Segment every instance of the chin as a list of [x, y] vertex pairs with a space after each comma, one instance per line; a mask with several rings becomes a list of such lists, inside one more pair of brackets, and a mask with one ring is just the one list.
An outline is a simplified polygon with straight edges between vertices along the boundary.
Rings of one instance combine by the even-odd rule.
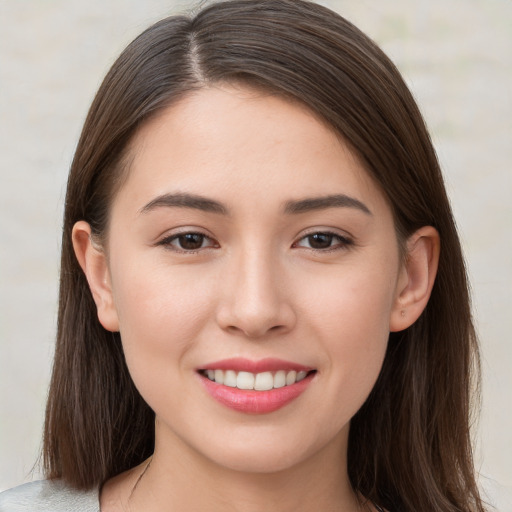
[[[278, 432], [255, 432], [248, 440], [246, 436], [241, 436], [237, 439], [233, 436], [220, 446], [212, 444], [208, 447], [208, 453], [204, 453], [213, 463], [226, 469], [242, 473], [263, 474], [272, 474], [300, 467], [302, 463], [314, 457], [325, 449], [331, 449], [334, 439], [346, 438], [343, 431], [331, 438], [318, 438], [318, 430], [313, 435], [308, 436], [306, 432], [293, 434]], [[336, 454], [340, 452], [336, 449]]]
[[272, 474], [288, 470], [300, 464], [301, 460], [296, 454], [270, 454], [264, 453], [260, 450], [256, 450], [257, 453], [239, 453], [224, 453], [213, 461], [216, 465], [221, 466], [229, 470], [241, 473], [254, 474]]

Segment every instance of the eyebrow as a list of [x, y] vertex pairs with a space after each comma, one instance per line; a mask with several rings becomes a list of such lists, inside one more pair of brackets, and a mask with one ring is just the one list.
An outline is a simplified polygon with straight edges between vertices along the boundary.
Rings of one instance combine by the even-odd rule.
[[217, 214], [227, 215], [228, 211], [224, 205], [217, 201], [198, 195], [186, 193], [179, 193], [169, 194], [171, 193], [161, 195], [152, 200], [140, 210], [140, 214], [150, 212], [159, 207], [172, 207], [189, 208]]
[[290, 214], [297, 214], [330, 208], [354, 208], [359, 210], [368, 215], [373, 215], [369, 208], [363, 203], [357, 199], [343, 194], [337, 194], [321, 197], [305, 198], [305, 199], [294, 201], [288, 201], [285, 205], [285, 213]]
[[[196, 209], [202, 211], [224, 215], [229, 215], [228, 209], [221, 203], [215, 200], [194, 194], [186, 193], [167, 193], [159, 196], [152, 200], [140, 210], [141, 214], [150, 212], [161, 207], [174, 207]], [[299, 214], [317, 210], [332, 208], [353, 208], [358, 209], [368, 215], [373, 215], [368, 207], [359, 200], [343, 194], [336, 194], [320, 197], [315, 197], [298, 200], [289, 201], [285, 203], [284, 212], [287, 214]]]

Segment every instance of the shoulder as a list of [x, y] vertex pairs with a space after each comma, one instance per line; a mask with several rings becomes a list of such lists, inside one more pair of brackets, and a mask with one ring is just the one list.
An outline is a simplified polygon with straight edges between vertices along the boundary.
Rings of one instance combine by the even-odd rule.
[[100, 512], [98, 490], [88, 491], [78, 491], [67, 486], [59, 481], [54, 481], [42, 480], [25, 484], [0, 493], [0, 512]]

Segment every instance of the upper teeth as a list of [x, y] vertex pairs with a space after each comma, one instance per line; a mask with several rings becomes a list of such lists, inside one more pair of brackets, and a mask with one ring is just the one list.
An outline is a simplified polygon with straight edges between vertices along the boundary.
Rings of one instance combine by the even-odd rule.
[[243, 371], [238, 372], [231, 370], [210, 369], [205, 372], [208, 378], [216, 383], [231, 387], [235, 387], [245, 390], [254, 390], [261, 391], [270, 390], [274, 388], [279, 388], [293, 384], [305, 378], [308, 372], [304, 371], [290, 371], [280, 370], [274, 373], [270, 372], [264, 372], [256, 374]]

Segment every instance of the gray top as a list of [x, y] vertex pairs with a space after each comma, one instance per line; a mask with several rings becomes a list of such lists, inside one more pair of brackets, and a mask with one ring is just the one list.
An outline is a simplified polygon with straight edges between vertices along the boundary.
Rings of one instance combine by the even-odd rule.
[[98, 490], [88, 491], [78, 491], [68, 487], [60, 481], [54, 481], [42, 480], [25, 484], [0, 493], [0, 512], [100, 512], [99, 497]]
[[[68, 487], [60, 481], [54, 481], [42, 480], [25, 484], [0, 493], [0, 512], [100, 512], [99, 495], [98, 490], [86, 491], [78, 491]], [[378, 512], [385, 512], [383, 509], [376, 505], [374, 505]]]

